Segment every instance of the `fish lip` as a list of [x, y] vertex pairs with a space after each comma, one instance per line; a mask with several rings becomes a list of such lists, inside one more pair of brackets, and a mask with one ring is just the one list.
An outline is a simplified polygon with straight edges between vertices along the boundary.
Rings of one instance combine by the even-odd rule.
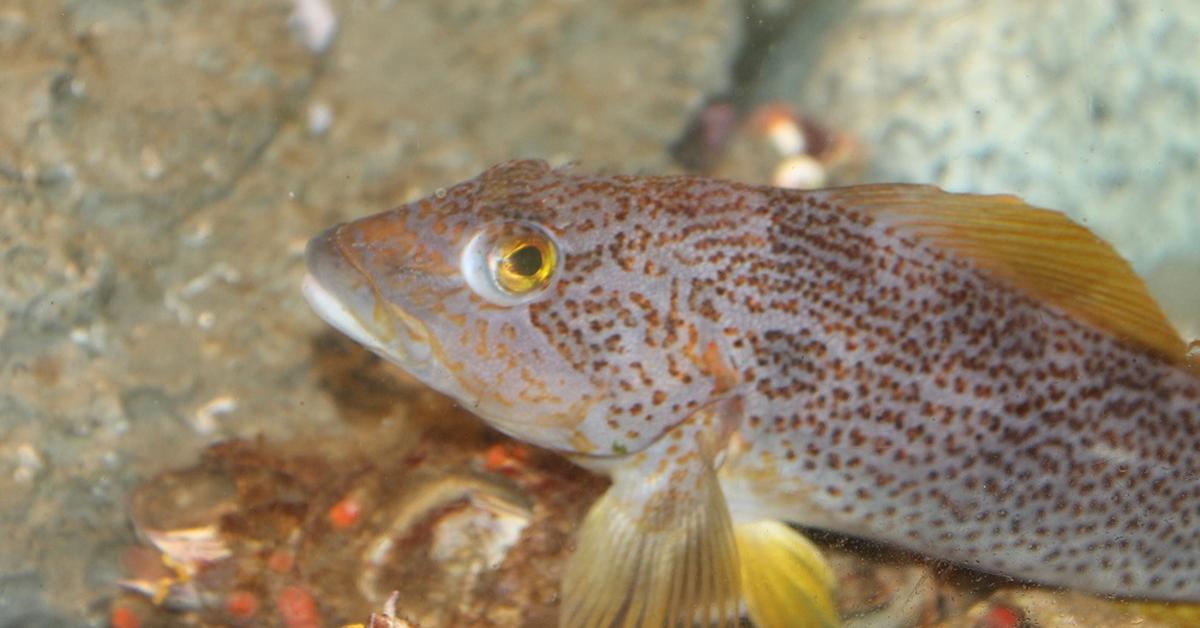
[[374, 348], [380, 345], [373, 334], [368, 331], [351, 309], [347, 306], [322, 284], [320, 280], [310, 272], [306, 274], [302, 281], [302, 293], [314, 311], [324, 322], [362, 344], [370, 348]]
[[[347, 224], [338, 224], [312, 238], [306, 246], [305, 261], [307, 272], [302, 283], [302, 291], [307, 301], [322, 320], [372, 351], [383, 356], [414, 368], [423, 366], [424, 360], [415, 360], [409, 342], [428, 342], [428, 333], [424, 328], [414, 329], [415, 319], [384, 297], [376, 281], [347, 247], [342, 234]], [[364, 299], [365, 294], [346, 288], [359, 282], [370, 289], [370, 300]], [[405, 326], [403, 331], [393, 328], [396, 321]], [[408, 343], [402, 340], [400, 336], [408, 337]]]

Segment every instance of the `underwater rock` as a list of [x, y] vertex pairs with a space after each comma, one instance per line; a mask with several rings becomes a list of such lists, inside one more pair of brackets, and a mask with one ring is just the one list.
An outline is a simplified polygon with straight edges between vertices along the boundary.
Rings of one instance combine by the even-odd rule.
[[[1014, 193], [1034, 204], [1063, 210], [1115, 244], [1143, 275], [1156, 275], [1160, 264], [1178, 265], [1200, 242], [1200, 136], [1193, 130], [1200, 113], [1200, 16], [1191, 0], [1167, 0], [1150, 4], [1102, 0], [970, 2], [952, 0], [862, 0], [858, 2], [812, 2], [803, 9], [788, 37], [771, 52], [757, 93], [759, 100], [785, 99], [860, 138], [872, 154], [867, 180], [935, 183], [952, 191]], [[1169, 297], [1180, 290], [1195, 296], [1200, 259], [1161, 274], [1192, 279], [1150, 284], [1179, 328], [1200, 330], [1200, 312]]]
[[689, 4], [575, 3], [540, 0], [500, 3], [455, 1], [379, 3], [370, 10], [347, 11], [341, 17], [336, 45], [330, 50], [326, 72], [313, 95], [336, 116], [322, 136], [322, 151], [293, 166], [311, 169], [316, 178], [299, 178], [298, 198], [302, 203], [357, 213], [432, 192], [431, 183], [458, 180], [492, 164], [520, 155], [535, 155], [562, 162], [579, 158], [594, 167], [626, 171], [667, 171], [673, 166], [666, 146], [681, 132], [705, 95], [727, 89], [729, 68], [741, 38], [740, 4], [731, 0], [707, 0]]
[[[230, 621], [264, 621], [275, 612], [288, 625], [303, 625], [302, 617], [319, 617], [327, 626], [363, 618], [374, 608], [387, 608], [419, 625], [539, 625], [554, 615], [559, 580], [571, 530], [605, 483], [549, 453], [502, 441], [487, 445], [493, 434], [453, 439], [444, 433], [423, 440], [413, 450], [390, 456], [363, 456], [346, 443], [296, 442], [274, 446], [261, 442], [229, 442], [209, 448], [197, 465], [163, 472], [145, 481], [132, 495], [129, 516], [141, 542], [122, 551], [122, 593], [112, 605], [145, 620], [173, 623], [186, 613], [200, 625], [224, 625]], [[345, 516], [347, 501], [355, 502], [355, 516]]]

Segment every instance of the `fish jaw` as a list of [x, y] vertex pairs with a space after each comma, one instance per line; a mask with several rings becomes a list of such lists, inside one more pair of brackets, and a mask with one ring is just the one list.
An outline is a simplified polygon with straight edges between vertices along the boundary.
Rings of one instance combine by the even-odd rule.
[[308, 271], [303, 281], [302, 291], [307, 301], [321, 319], [374, 353], [400, 366], [422, 380], [429, 380], [431, 368], [428, 334], [421, 323], [384, 299], [369, 274], [365, 273], [345, 251], [341, 240], [344, 225], [338, 225], [313, 238], [306, 247], [306, 263]]
[[[367, 290], [350, 291], [339, 287], [360, 284], [366, 279], [355, 277], [356, 271], [338, 251], [335, 242], [339, 225], [312, 239], [307, 245], [305, 254], [308, 271], [303, 279], [302, 292], [308, 302], [321, 319], [359, 343], [376, 352], [384, 351], [384, 344], [370, 331], [362, 323], [357, 312], [373, 309], [375, 297]], [[351, 303], [359, 303], [356, 308]]]

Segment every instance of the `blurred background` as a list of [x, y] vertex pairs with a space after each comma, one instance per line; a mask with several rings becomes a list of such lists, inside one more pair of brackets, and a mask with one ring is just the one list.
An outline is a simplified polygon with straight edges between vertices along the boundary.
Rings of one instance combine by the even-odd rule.
[[[306, 306], [299, 289], [305, 240], [331, 224], [430, 194], [507, 158], [536, 157], [590, 171], [634, 173], [700, 172], [762, 183], [813, 185], [882, 181], [931, 182], [956, 191], [1013, 193], [1081, 219], [1131, 260], [1188, 339], [1200, 334], [1200, 9], [1193, 0], [613, 0], [0, 0], [0, 626], [145, 625], [326, 625], [365, 620], [393, 587], [403, 590], [412, 620], [429, 625], [539, 625], [552, 619], [558, 562], [572, 523], [602, 485], [552, 458], [507, 442], [327, 329]], [[919, 625], [990, 612], [1003, 601], [1028, 617], [1035, 612], [987, 580], [916, 586], [931, 566], [850, 546], [841, 568], [867, 585], [841, 593], [842, 610], [885, 609], [891, 625]], [[1079, 601], [1051, 596], [1057, 613]]]

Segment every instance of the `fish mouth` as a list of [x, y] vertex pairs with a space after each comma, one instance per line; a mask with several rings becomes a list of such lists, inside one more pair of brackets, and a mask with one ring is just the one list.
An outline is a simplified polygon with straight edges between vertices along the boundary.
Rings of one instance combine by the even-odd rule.
[[320, 282], [313, 274], [309, 273], [304, 276], [302, 284], [302, 291], [307, 301], [320, 318], [333, 327], [360, 343], [374, 350], [382, 348], [375, 336], [363, 326], [356, 315], [328, 290]]
[[421, 323], [384, 297], [372, 277], [361, 265], [353, 251], [347, 250], [342, 238], [345, 225], [337, 225], [314, 237], [306, 246], [305, 256], [307, 271], [302, 284], [302, 291], [309, 304], [322, 320], [373, 352], [414, 371], [421, 371], [428, 360], [428, 333]]

